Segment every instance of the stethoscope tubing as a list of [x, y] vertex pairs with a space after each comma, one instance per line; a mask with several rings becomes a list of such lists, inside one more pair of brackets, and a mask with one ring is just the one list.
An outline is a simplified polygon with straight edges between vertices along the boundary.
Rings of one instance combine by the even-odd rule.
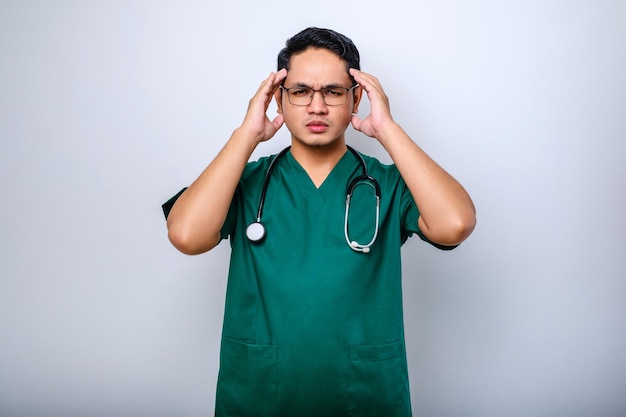
[[288, 146], [275, 156], [272, 160], [266, 172], [262, 190], [259, 203], [257, 214], [256, 221], [260, 222], [264, 206], [266, 195], [270, 177], [273, 170], [277, 161], [286, 153], [290, 150], [291, 146]]
[[[347, 146], [348, 150], [356, 157], [361, 167], [362, 174], [351, 181], [346, 192], [346, 206], [344, 220], [344, 233], [347, 244], [353, 250], [358, 252], [369, 253], [371, 247], [376, 241], [379, 229], [380, 211], [380, 186], [376, 179], [369, 175], [365, 161], [361, 155], [351, 147]], [[350, 203], [353, 191], [358, 186], [364, 184], [370, 186], [374, 191], [376, 198], [376, 216], [374, 233], [371, 240], [366, 244], [361, 244], [356, 241], [351, 240], [349, 236], [348, 225]], [[288, 146], [275, 156], [270, 163], [266, 172], [260, 198], [257, 212], [256, 221], [252, 222], [246, 229], [246, 234], [249, 240], [254, 243], [259, 243], [265, 238], [266, 234], [265, 228], [261, 221], [266, 196], [270, 178], [276, 162], [292, 147]]]
[[[377, 238], [379, 228], [380, 210], [380, 193], [377, 181], [372, 177], [368, 175], [360, 176], [360, 181], [353, 182], [346, 196], [346, 204], [344, 220], [344, 234], [346, 241], [350, 247], [352, 249], [359, 252], [369, 253], [371, 246], [373, 245]], [[350, 203], [353, 190], [359, 185], [366, 185], [370, 187], [374, 190], [376, 199], [376, 212], [374, 233], [370, 241], [366, 244], [361, 244], [354, 240], [350, 240], [348, 227]], [[367, 180], [370, 182], [363, 182]]]

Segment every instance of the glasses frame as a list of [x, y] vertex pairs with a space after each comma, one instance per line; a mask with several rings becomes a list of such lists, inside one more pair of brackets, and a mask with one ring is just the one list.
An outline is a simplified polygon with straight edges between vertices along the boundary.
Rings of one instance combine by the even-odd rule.
[[[286, 92], [288, 100], [291, 105], [298, 106], [310, 106], [313, 100], [313, 98], [316, 92], [319, 92], [325, 105], [333, 107], [345, 105], [348, 101], [349, 92], [360, 86], [358, 83], [348, 88], [344, 87], [327, 87], [319, 89], [314, 89], [310, 87], [300, 86], [302, 87], [292, 87], [288, 88], [281, 85], [280, 89]], [[289, 91], [293, 89], [309, 89], [312, 91], [309, 97], [310, 101], [306, 104], [296, 104], [291, 102]], [[326, 98], [322, 91], [329, 90], [338, 90], [336, 89], [346, 90], [346, 94], [344, 103], [338, 104], [329, 104], [326, 102]]]

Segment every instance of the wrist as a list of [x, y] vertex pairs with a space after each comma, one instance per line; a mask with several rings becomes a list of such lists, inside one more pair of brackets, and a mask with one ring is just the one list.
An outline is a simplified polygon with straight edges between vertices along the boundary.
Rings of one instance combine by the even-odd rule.
[[246, 149], [251, 153], [252, 153], [257, 146], [262, 140], [261, 135], [257, 135], [259, 134], [253, 130], [248, 128], [244, 124], [234, 130], [231, 136], [230, 141], [235, 143], [239, 146]]
[[242, 125], [235, 129], [232, 136], [238, 141], [247, 143], [249, 145], [255, 147], [264, 140], [263, 136], [263, 132], [259, 133], [258, 130], [250, 127], [244, 123]]
[[386, 148], [388, 144], [392, 144], [394, 142], [398, 140], [398, 137], [406, 135], [402, 128], [393, 120], [388, 121], [377, 128], [375, 138]]

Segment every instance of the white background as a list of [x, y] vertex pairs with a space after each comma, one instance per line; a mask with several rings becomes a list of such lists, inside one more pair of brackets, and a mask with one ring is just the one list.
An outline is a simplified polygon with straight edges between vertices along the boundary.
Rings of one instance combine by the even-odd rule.
[[[422, 147], [468, 189], [478, 208], [478, 228], [466, 243], [452, 253], [438, 252], [414, 237], [403, 247], [406, 324], [414, 414], [426, 417], [536, 417], [575, 416], [616, 417], [626, 415], [626, 272], [624, 243], [626, 200], [626, 3], [620, 0], [407, 1], [385, 0], [294, 2], [262, 1], [21, 1], [0, 3], [0, 369], [0, 415], [4, 417], [41, 416], [212, 416], [229, 248], [227, 241], [208, 254], [188, 258], [168, 243], [160, 204], [194, 179], [211, 160], [243, 118], [248, 100], [275, 65], [276, 56], [287, 38], [309, 25], [335, 28], [353, 39], [362, 53], [362, 69], [379, 77], [390, 98], [394, 117]], [[349, 144], [389, 161], [377, 142], [349, 130]], [[288, 132], [283, 128], [274, 140], [262, 145], [254, 156], [276, 152], [288, 143]]]

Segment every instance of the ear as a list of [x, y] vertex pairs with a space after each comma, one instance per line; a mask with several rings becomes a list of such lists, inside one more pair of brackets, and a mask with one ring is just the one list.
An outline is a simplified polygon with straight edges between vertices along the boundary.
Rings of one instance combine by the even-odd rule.
[[358, 108], [362, 98], [363, 90], [362, 86], [359, 85], [359, 86], [355, 88], [353, 94], [354, 102], [352, 112], [352, 114], [357, 114], [358, 112]]
[[282, 103], [282, 95], [283, 91], [281, 88], [277, 88], [275, 92], [274, 93], [274, 98], [276, 102], [277, 108], [277, 113], [279, 114], [283, 114]]

